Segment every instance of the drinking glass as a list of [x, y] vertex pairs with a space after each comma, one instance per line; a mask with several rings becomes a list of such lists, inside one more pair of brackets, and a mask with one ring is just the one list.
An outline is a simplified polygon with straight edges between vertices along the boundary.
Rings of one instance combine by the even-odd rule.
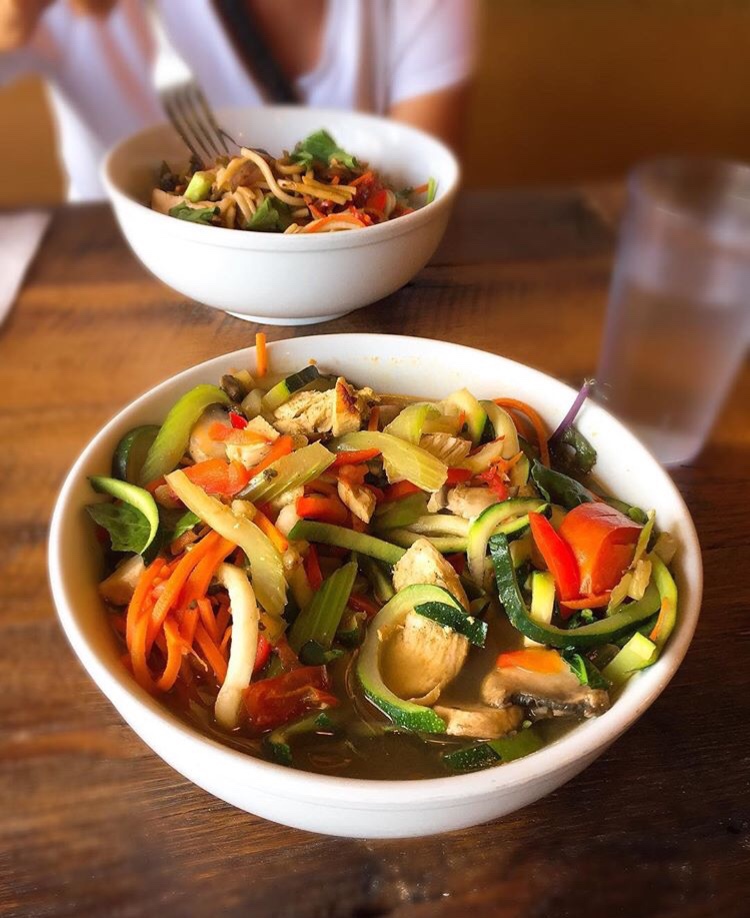
[[597, 382], [599, 395], [611, 410], [629, 424], [665, 465], [691, 461], [700, 451], [744, 357], [750, 337], [750, 166], [707, 159], [671, 158], [647, 162], [636, 168], [629, 178], [628, 197], [612, 281]]

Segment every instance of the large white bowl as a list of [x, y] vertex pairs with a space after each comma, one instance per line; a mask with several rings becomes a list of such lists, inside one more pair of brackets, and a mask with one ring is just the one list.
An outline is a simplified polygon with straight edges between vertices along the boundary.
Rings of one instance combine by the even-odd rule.
[[[625, 427], [595, 404], [587, 403], [579, 418], [579, 427], [599, 451], [597, 473], [614, 494], [641, 506], [656, 509], [659, 526], [671, 530], [680, 544], [675, 567], [680, 596], [678, 624], [663, 654], [654, 666], [633, 678], [607, 714], [580, 725], [564, 737], [526, 759], [473, 774], [416, 781], [372, 781], [316, 775], [257, 760], [198, 734], [137, 686], [124, 667], [97, 593], [100, 557], [84, 507], [92, 498], [86, 475], [107, 473], [113, 448], [122, 434], [138, 424], [159, 422], [179, 396], [198, 383], [214, 382], [232, 367], [254, 366], [253, 348], [214, 358], [157, 386], [117, 415], [89, 444], [66, 479], [53, 516], [49, 546], [51, 584], [60, 619], [73, 648], [92, 677], [139, 736], [171, 766], [205, 790], [242, 809], [290, 826], [331, 834], [360, 837], [397, 837], [425, 835], [482, 823], [518, 809], [554, 790], [586, 767], [645, 712], [670, 681], [687, 650], [698, 619], [702, 588], [701, 556], [694, 526], [680, 495], [665, 471]], [[377, 389], [437, 397], [466, 384], [479, 398], [502, 394], [524, 399], [538, 407], [550, 427], [560, 420], [574, 399], [573, 389], [539, 372], [499, 356], [438, 341], [381, 335], [330, 335], [276, 342], [269, 347], [273, 369], [295, 370], [314, 357], [320, 364]]]
[[243, 231], [197, 225], [156, 213], [147, 206], [163, 159], [175, 167], [189, 158], [180, 139], [168, 123], [149, 128], [116, 145], [104, 162], [102, 177], [124, 236], [137, 256], [151, 272], [174, 289], [202, 303], [266, 324], [293, 325], [325, 321], [389, 295], [410, 280], [429, 260], [444, 233], [458, 186], [459, 168], [455, 157], [443, 144], [420, 130], [383, 118], [356, 113], [285, 106], [226, 110], [220, 113], [220, 122], [241, 145], [263, 148], [277, 155], [320, 127], [329, 130], [341, 146], [383, 173], [397, 187], [418, 186], [433, 176], [437, 182], [436, 201], [404, 217], [362, 230], [314, 235], [287, 235]]

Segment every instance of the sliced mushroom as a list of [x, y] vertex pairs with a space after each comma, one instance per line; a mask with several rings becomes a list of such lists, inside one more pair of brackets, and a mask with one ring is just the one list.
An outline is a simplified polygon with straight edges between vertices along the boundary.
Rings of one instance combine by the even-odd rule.
[[561, 673], [547, 674], [537, 673], [518, 667], [507, 667], [494, 670], [486, 676], [481, 685], [481, 697], [483, 702], [494, 707], [504, 707], [512, 702], [528, 708], [535, 720], [555, 716], [576, 716], [588, 718], [603, 713], [609, 706], [609, 696], [606, 691], [581, 684], [576, 676], [568, 670]]
[[498, 497], [490, 488], [460, 484], [448, 491], [447, 500], [447, 507], [453, 514], [468, 519], [476, 517], [490, 506], [498, 502]]
[[221, 458], [226, 458], [226, 445], [223, 441], [214, 439], [208, 434], [214, 424], [218, 423], [230, 429], [231, 425], [226, 410], [217, 404], [206, 409], [193, 427], [190, 436], [188, 447], [188, 452], [195, 463], [210, 459]]
[[464, 736], [485, 739], [493, 739], [501, 737], [517, 729], [523, 720], [523, 709], [515, 704], [500, 708], [478, 705], [468, 705], [461, 707], [436, 706], [433, 710], [445, 721], [447, 734], [455, 736]]

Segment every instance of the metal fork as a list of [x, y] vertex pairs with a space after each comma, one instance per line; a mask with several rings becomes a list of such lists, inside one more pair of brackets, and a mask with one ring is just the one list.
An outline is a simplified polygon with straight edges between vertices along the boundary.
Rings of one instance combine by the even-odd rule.
[[190, 68], [173, 46], [167, 35], [155, 0], [150, 0], [146, 4], [147, 13], [156, 43], [157, 53], [153, 70], [153, 81], [166, 115], [174, 128], [195, 158], [204, 165], [211, 164], [217, 156], [230, 154], [228, 143], [237, 148], [237, 143], [219, 124]]

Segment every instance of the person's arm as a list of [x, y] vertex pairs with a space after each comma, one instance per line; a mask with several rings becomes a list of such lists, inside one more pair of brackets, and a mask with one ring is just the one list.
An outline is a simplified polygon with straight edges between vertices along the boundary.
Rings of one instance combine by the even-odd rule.
[[466, 114], [469, 92], [469, 84], [463, 84], [414, 97], [398, 102], [391, 107], [389, 115], [396, 120], [402, 121], [422, 129], [437, 137], [458, 153], [462, 153], [465, 129]]
[[[43, 13], [56, 0], [0, 0], [0, 53], [17, 50], [29, 42]], [[85, 14], [106, 15], [115, 4], [116, 0], [70, 0], [70, 5], [75, 12]]]

